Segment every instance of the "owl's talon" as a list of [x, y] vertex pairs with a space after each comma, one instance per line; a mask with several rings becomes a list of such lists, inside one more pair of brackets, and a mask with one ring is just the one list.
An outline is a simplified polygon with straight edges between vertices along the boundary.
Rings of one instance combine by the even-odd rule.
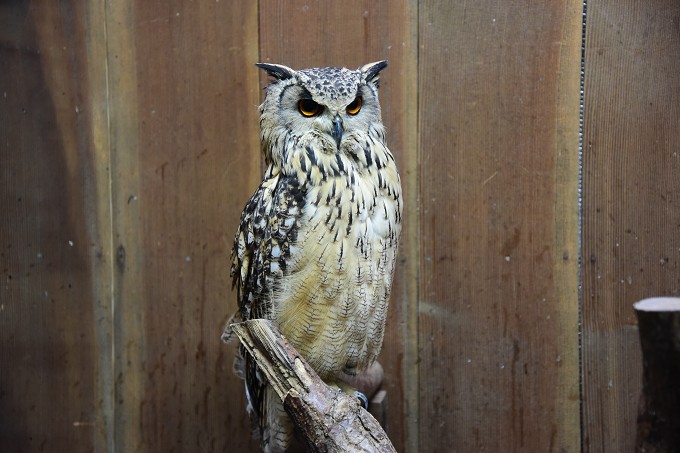
[[365, 394], [357, 390], [358, 391], [354, 391], [354, 396], [358, 398], [360, 401], [364, 409], [368, 410], [368, 400]]

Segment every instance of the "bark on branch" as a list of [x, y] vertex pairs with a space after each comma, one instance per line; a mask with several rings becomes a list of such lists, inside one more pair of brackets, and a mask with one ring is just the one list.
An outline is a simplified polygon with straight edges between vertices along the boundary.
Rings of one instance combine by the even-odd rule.
[[359, 405], [357, 399], [343, 392], [339, 389], [325, 384], [303, 358], [282, 336], [270, 321], [258, 319], [232, 325], [232, 329], [246, 349], [253, 357], [283, 402], [286, 410], [312, 452], [396, 452], [381, 426], [372, 415]]
[[641, 301], [634, 305], [637, 314], [643, 361], [643, 387], [638, 414], [636, 451], [649, 453], [672, 452], [680, 452], [680, 298], [654, 298]]

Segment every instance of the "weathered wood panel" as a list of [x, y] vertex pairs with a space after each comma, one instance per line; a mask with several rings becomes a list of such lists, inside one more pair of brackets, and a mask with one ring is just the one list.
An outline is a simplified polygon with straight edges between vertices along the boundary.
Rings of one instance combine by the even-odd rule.
[[588, 3], [586, 46], [583, 170], [583, 397], [584, 452], [632, 451], [635, 444], [635, 425], [641, 378], [640, 351], [633, 302], [646, 297], [677, 295], [680, 291], [680, 98], [680, 4], [673, 0], [650, 2], [629, 0], [624, 2], [605, 1]]
[[[388, 434], [397, 451], [416, 451], [414, 442], [417, 438], [417, 389], [416, 384], [417, 340], [415, 303], [418, 265], [417, 238], [418, 181], [416, 139], [416, 22], [415, 3], [410, 1], [386, 2], [358, 1], [337, 2], [273, 1], [260, 1], [260, 59], [297, 68], [321, 66], [341, 66], [356, 68], [366, 63], [383, 59], [389, 59], [389, 66], [381, 76], [380, 94], [388, 145], [395, 155], [405, 192], [405, 216], [399, 264], [397, 268], [383, 350], [379, 359], [385, 370], [384, 388], [389, 392]], [[267, 82], [265, 74], [261, 74], [263, 86]]]
[[421, 209], [420, 361], [420, 451], [578, 451], [578, 358], [577, 241], [578, 119], [581, 1], [542, 2], [515, 1], [506, 3], [483, 1], [474, 3], [429, 1], [420, 3], [419, 128], [422, 182]]
[[260, 180], [257, 105], [266, 79], [252, 64], [260, 59], [299, 67], [338, 65], [353, 67], [382, 58], [391, 60], [380, 87], [389, 145], [396, 155], [405, 188], [406, 221], [382, 360], [390, 399], [388, 432], [398, 451], [574, 451], [579, 449], [578, 380], [583, 379], [583, 443], [586, 451], [624, 451], [632, 448], [640, 377], [639, 350], [632, 301], [652, 295], [676, 295], [680, 290], [679, 134], [680, 102], [680, 6], [675, 2], [607, 1], [588, 4], [583, 172], [583, 376], [579, 376], [577, 357], [578, 158], [578, 79], [582, 4], [573, 0], [541, 5], [529, 1], [460, 3], [408, 0], [388, 2], [160, 2], [2, 2], [0, 10], [0, 445], [13, 451], [253, 451], [240, 382], [232, 375], [233, 348], [219, 344], [222, 318], [235, 304], [228, 276], [228, 256], [241, 208]]
[[103, 30], [88, 27], [88, 21], [98, 22], [104, 12], [92, 2], [3, 2], [0, 6], [0, 220], [0, 264], [2, 284], [0, 288], [0, 441], [3, 451], [83, 451], [104, 450], [107, 440], [105, 413], [110, 398], [106, 392], [110, 358], [110, 332], [107, 326], [110, 288], [108, 243], [110, 239], [110, 224], [106, 136], [101, 136], [106, 105], [104, 67], [98, 64], [105, 53]]
[[257, 57], [257, 6], [255, 2], [168, 3], [160, 1], [110, 2], [107, 20], [109, 50], [114, 232], [113, 245], [117, 258], [115, 270], [116, 406], [116, 451], [249, 451], [255, 448], [244, 411], [242, 384], [232, 373], [233, 349], [219, 342], [226, 312], [237, 307], [229, 278], [229, 258], [234, 230], [245, 201], [259, 180], [257, 103], [259, 94], [258, 75], [253, 63]]

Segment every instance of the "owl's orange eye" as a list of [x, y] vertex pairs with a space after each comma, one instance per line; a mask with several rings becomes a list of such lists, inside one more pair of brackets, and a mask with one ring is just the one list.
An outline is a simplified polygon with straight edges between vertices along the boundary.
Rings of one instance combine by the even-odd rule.
[[322, 106], [317, 103], [311, 99], [306, 98], [304, 99], [300, 99], [298, 103], [298, 109], [301, 114], [306, 117], [310, 117], [314, 116], [318, 114], [322, 111]]
[[349, 115], [354, 115], [358, 114], [361, 109], [362, 105], [362, 98], [361, 96], [357, 96], [354, 101], [347, 106], [346, 110]]

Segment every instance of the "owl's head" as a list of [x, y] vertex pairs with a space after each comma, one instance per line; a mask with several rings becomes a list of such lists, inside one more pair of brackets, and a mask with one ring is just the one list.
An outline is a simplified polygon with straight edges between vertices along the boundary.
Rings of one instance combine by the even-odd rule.
[[384, 135], [378, 98], [378, 86], [379, 72], [387, 66], [386, 60], [365, 65], [355, 70], [334, 67], [297, 70], [278, 64], [260, 63], [256, 65], [265, 70], [274, 80], [267, 88], [264, 102], [260, 105], [262, 143], [267, 161], [281, 165], [286, 159], [286, 154], [294, 148], [309, 148], [322, 153], [333, 154], [363, 146], [371, 134], [374, 140], [382, 140]]

